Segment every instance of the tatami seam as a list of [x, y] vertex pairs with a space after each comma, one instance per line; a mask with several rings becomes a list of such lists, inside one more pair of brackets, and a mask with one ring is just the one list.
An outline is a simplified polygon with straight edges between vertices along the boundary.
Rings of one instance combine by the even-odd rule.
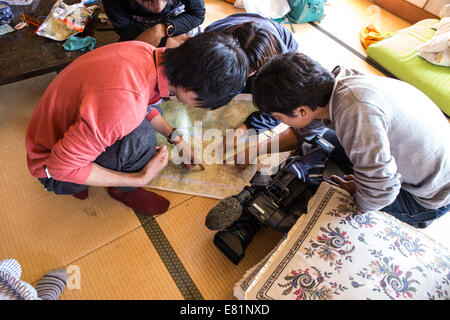
[[146, 216], [136, 213], [138, 219], [142, 222], [142, 226], [147, 234], [163, 263], [176, 285], [180, 292], [186, 300], [204, 300], [203, 297], [186, 268], [184, 266], [167, 237], [155, 218]]

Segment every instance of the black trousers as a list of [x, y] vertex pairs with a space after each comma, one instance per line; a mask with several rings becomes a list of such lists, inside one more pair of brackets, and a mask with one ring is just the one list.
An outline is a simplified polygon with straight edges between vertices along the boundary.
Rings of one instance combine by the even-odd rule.
[[[129, 134], [116, 142], [112, 145], [106, 148], [104, 152], [98, 156], [94, 162], [102, 167], [117, 171], [126, 172], [136, 172], [141, 170], [155, 154], [156, 150], [156, 133], [146, 118], [140, 125]], [[44, 185], [46, 190], [54, 192], [56, 194], [74, 194], [87, 190], [88, 186], [69, 182], [59, 181], [52, 178], [39, 178], [38, 180]], [[120, 187], [119, 189], [124, 192], [130, 192], [136, 188]]]

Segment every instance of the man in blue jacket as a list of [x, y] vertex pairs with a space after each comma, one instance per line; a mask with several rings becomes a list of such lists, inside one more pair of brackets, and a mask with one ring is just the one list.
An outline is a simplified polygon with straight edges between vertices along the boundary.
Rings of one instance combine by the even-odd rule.
[[149, 43], [157, 47], [165, 46], [167, 38], [186, 33], [200, 26], [205, 17], [205, 6], [203, 0], [128, 0], [124, 1], [108, 0], [103, 0], [103, 6], [108, 17], [113, 25], [115, 30], [120, 36], [120, 41], [125, 41], [134, 40], [139, 37]]

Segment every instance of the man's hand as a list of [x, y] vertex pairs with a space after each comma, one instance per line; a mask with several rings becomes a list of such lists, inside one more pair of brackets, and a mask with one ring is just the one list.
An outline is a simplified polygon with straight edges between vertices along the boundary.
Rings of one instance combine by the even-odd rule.
[[[226, 155], [226, 151], [229, 150], [235, 150], [237, 146], [239, 138], [244, 135], [248, 132], [247, 128], [245, 124], [242, 124], [234, 128], [233, 137], [229, 137], [225, 136], [224, 135], [222, 144], [223, 150], [223, 155]], [[231, 142], [231, 138], [233, 138], [232, 140]]]
[[141, 181], [139, 181], [140, 186], [144, 186], [154, 178], [167, 166], [168, 162], [169, 154], [166, 146], [156, 146], [156, 153], [140, 172], [141, 174]]
[[257, 153], [257, 146], [251, 146], [253, 147], [245, 146], [247, 147], [243, 150], [239, 152], [234, 153], [234, 155], [224, 159], [223, 163], [225, 164], [229, 164], [234, 163], [234, 164], [237, 168], [242, 170], [244, 169], [249, 165], [256, 162], [255, 161]]
[[152, 159], [144, 166], [144, 168], [137, 172], [124, 172], [112, 170], [101, 166], [94, 162], [89, 175], [87, 179], [84, 183], [85, 185], [94, 186], [116, 187], [120, 186], [135, 187], [139, 187], [144, 186], [155, 177], [159, 174], [162, 169], [168, 164], [168, 151], [166, 146], [158, 147], [157, 145], [156, 149], [156, 153]]
[[183, 137], [178, 137], [177, 141], [175, 141], [176, 147], [179, 153], [179, 155], [183, 162], [184, 167], [188, 169], [190, 172], [197, 164], [202, 170], [206, 170], [203, 164], [199, 161], [194, 152], [193, 148], [186, 142], [181, 138]]
[[141, 33], [135, 40], [146, 42], [154, 46], [155, 47], [157, 47], [161, 41], [161, 40], [165, 35], [165, 28], [166, 28], [164, 24], [158, 24]]
[[355, 179], [354, 175], [345, 175], [343, 180], [341, 177], [334, 175], [333, 174], [330, 178], [334, 181], [327, 180], [325, 181], [335, 186], [337, 186], [349, 192], [351, 194], [349, 195], [354, 195], [356, 188]]
[[[224, 164], [230, 163], [234, 158], [234, 162], [238, 168], [242, 169], [246, 168], [249, 164], [254, 163], [256, 158], [265, 154], [278, 153], [295, 150], [299, 147], [299, 139], [292, 128], [289, 128], [281, 133], [259, 143], [245, 146], [244, 150], [236, 153], [231, 157], [224, 159]], [[234, 130], [243, 130], [245, 135], [247, 128], [245, 125], [240, 125]], [[224, 140], [224, 147], [227, 141], [229, 145], [237, 140], [231, 142]], [[238, 135], [237, 131], [235, 135]]]
[[238, 146], [239, 140], [244, 135], [248, 134], [248, 128], [244, 123], [234, 128], [233, 137], [224, 136], [222, 145], [223, 149], [223, 157], [227, 156], [227, 151], [233, 150], [233, 155], [223, 159], [223, 164], [227, 164], [234, 163], [238, 169], [244, 169], [251, 163], [255, 161], [257, 150], [257, 146], [248, 146], [247, 142], [242, 142], [246, 144], [244, 149], [242, 151], [243, 146]]

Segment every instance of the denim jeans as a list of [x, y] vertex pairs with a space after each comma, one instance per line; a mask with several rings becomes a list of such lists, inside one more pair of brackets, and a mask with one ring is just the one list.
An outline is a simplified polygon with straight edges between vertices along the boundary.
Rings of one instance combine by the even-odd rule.
[[[387, 213], [412, 226], [418, 228], [424, 228], [435, 219], [439, 218], [450, 210], [450, 204], [436, 209], [427, 209], [420, 205], [409, 192], [401, 188], [399, 193], [394, 202], [379, 210]], [[330, 160], [334, 162], [345, 174], [353, 174], [352, 164], [346, 155], [344, 150], [340, 144], [333, 130], [329, 130], [322, 136], [336, 147], [330, 155]]]
[[450, 204], [437, 209], [429, 209], [425, 208], [418, 203], [411, 194], [403, 189], [400, 189], [399, 195], [397, 197], [394, 202], [380, 210], [381, 211], [385, 212], [410, 225], [417, 228], [418, 227], [422, 228], [426, 227], [428, 223], [431, 223], [431, 221], [440, 217], [446, 213], [450, 210]]
[[[156, 133], [149, 122], [146, 118], [139, 126], [126, 136], [116, 142], [112, 145], [106, 148], [104, 152], [98, 156], [94, 162], [101, 166], [112, 170], [124, 172], [136, 172], [142, 169], [156, 153]], [[38, 180], [44, 185], [47, 191], [51, 191], [57, 194], [75, 194], [86, 190], [89, 186], [74, 183], [56, 180], [52, 178], [39, 178]], [[117, 188], [124, 192], [130, 192], [136, 188], [124, 187]]]

